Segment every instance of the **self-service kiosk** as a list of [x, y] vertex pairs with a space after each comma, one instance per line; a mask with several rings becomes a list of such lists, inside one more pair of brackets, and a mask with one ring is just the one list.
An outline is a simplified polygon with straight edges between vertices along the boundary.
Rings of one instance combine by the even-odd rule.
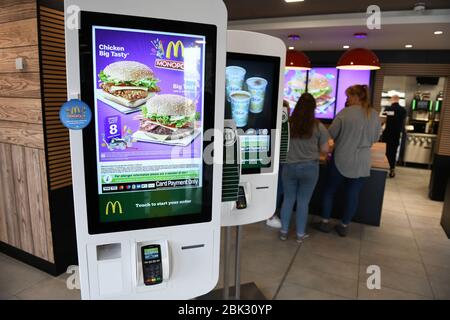
[[253, 223], [265, 220], [272, 216], [276, 208], [276, 197], [280, 149], [284, 69], [285, 63], [286, 49], [284, 43], [279, 39], [268, 35], [245, 31], [238, 31], [230, 30], [227, 35], [227, 57], [225, 101], [225, 119], [232, 119], [236, 125], [237, 137], [239, 141], [241, 172], [237, 202], [223, 202], [222, 207], [222, 226], [235, 226]]
[[[229, 147], [225, 149], [225, 160], [227, 154], [237, 149], [238, 168], [240, 175], [233, 174], [235, 167], [232, 162], [228, 164], [224, 163], [224, 195], [233, 193], [234, 197], [223, 197], [222, 210], [222, 226], [226, 227], [224, 241], [223, 270], [223, 290], [214, 291], [209, 297], [229, 299], [230, 292], [229, 283], [229, 264], [231, 227], [236, 225], [235, 273], [234, 299], [241, 299], [240, 266], [240, 252], [241, 226], [265, 220], [275, 213], [280, 148], [283, 82], [286, 50], [284, 43], [279, 39], [267, 35], [244, 31], [227, 31], [227, 57], [225, 101], [225, 114], [226, 130], [233, 132], [227, 136], [235, 137], [235, 144], [229, 143]], [[245, 299], [265, 299], [254, 284], [246, 284], [248, 289], [245, 294]], [[288, 147], [286, 142], [282, 147]], [[231, 146], [238, 146], [234, 150]], [[215, 294], [222, 292], [220, 296]]]
[[227, 11], [221, 0], [167, 0], [163, 2], [152, 0], [129, 0], [125, 2], [112, 0], [65, 0], [68, 96], [72, 99], [80, 99], [90, 106], [93, 120], [84, 130], [70, 130], [71, 152], [81, 293], [83, 299], [189, 299], [209, 292], [217, 283], [219, 271], [221, 190], [223, 143], [222, 139], [210, 139], [209, 129], [223, 128], [225, 84], [226, 36]]

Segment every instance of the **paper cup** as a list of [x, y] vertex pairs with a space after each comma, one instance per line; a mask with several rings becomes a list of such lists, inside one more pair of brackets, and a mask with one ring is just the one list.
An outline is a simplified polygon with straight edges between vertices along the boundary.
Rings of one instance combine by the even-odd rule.
[[245, 127], [248, 122], [248, 117], [251, 97], [250, 93], [241, 90], [239, 91], [234, 91], [230, 93], [231, 106], [232, 116], [235, 122], [237, 127]]
[[230, 102], [230, 96], [231, 92], [236, 91], [242, 90], [243, 88], [246, 71], [244, 68], [237, 66], [230, 66], [226, 68], [226, 97], [228, 102]]
[[255, 113], [262, 113], [264, 106], [265, 95], [268, 82], [263, 78], [257, 77], [253, 77], [246, 80], [248, 90], [251, 95], [250, 112]]

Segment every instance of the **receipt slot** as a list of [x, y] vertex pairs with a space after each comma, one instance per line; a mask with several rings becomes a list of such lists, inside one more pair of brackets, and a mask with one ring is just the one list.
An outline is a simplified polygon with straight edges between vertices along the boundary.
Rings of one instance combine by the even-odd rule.
[[234, 202], [222, 202], [222, 226], [235, 226], [253, 223], [268, 219], [275, 211], [280, 149], [283, 86], [286, 49], [284, 44], [280, 39], [267, 35], [245, 31], [232, 31], [227, 31], [227, 57], [225, 101], [225, 119], [230, 119], [235, 122], [239, 140], [241, 161], [241, 173], [238, 199]]
[[220, 219], [223, 143], [222, 139], [211, 139], [210, 130], [223, 127], [225, 80], [227, 11], [221, 0], [168, 0], [163, 3], [153, 0], [105, 1], [66, 0], [65, 4], [66, 22], [66, 51], [68, 96], [83, 100], [92, 110], [92, 122], [82, 130], [70, 130], [71, 155], [81, 295], [83, 299], [190, 299], [206, 293], [215, 288], [219, 273], [220, 241]]

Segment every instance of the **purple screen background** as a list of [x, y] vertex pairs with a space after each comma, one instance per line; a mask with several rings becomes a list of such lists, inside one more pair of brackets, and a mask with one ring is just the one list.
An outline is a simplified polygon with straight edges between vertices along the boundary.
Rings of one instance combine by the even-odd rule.
[[345, 92], [347, 88], [353, 85], [357, 84], [361, 84], [370, 85], [371, 74], [371, 70], [339, 70], [339, 78], [336, 109], [336, 114], [338, 114], [341, 110], [345, 108], [346, 96]]
[[[96, 29], [94, 48], [96, 56], [96, 66], [94, 70], [97, 84], [96, 88], [100, 88], [97, 75], [108, 65], [117, 61], [137, 61], [150, 67], [159, 81], [158, 85], [161, 90], [158, 94], [174, 94], [185, 95], [183, 90], [177, 89], [173, 85], [183, 85], [185, 76], [183, 71], [155, 68], [156, 52], [151, 42], [159, 38], [166, 49], [169, 42], [181, 40], [186, 48], [197, 46], [195, 41], [203, 40], [203, 37], [159, 34], [158, 33], [134, 32], [118, 30]], [[125, 150], [116, 150], [110, 151], [106, 146], [102, 146], [105, 118], [112, 116], [120, 116], [121, 130], [125, 126], [133, 132], [138, 131], [140, 122], [135, 117], [142, 115], [140, 111], [129, 114], [124, 114], [97, 99], [97, 113], [99, 148], [99, 161], [159, 160], [177, 158], [201, 158], [201, 134], [197, 136], [193, 142], [185, 147], [177, 147], [177, 153], [175, 158], [172, 154], [173, 146], [144, 142], [134, 142], [132, 147]], [[108, 45], [125, 48], [124, 52], [130, 54], [125, 58], [100, 56], [99, 44]], [[204, 47], [200, 44], [201, 51], [199, 64], [197, 69], [200, 75], [199, 84], [199, 89], [196, 100], [196, 110], [202, 114], [203, 78], [203, 63]], [[180, 54], [178, 60], [172, 56], [171, 60], [183, 61]], [[202, 118], [195, 127], [201, 126]]]

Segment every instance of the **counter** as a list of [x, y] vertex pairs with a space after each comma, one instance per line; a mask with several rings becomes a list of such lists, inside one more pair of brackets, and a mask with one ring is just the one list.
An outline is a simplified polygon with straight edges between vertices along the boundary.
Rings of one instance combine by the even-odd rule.
[[[364, 224], [376, 226], [380, 225], [387, 173], [389, 169], [389, 164], [385, 155], [386, 147], [385, 143], [375, 143], [372, 148], [372, 163], [371, 176], [367, 178], [365, 183], [361, 191], [358, 208], [353, 221]], [[327, 175], [326, 157], [322, 155], [321, 160], [319, 179], [310, 204], [310, 214], [321, 215], [322, 195], [326, 185]], [[333, 218], [340, 218], [344, 205], [344, 190], [342, 187], [337, 193], [335, 198]]]

